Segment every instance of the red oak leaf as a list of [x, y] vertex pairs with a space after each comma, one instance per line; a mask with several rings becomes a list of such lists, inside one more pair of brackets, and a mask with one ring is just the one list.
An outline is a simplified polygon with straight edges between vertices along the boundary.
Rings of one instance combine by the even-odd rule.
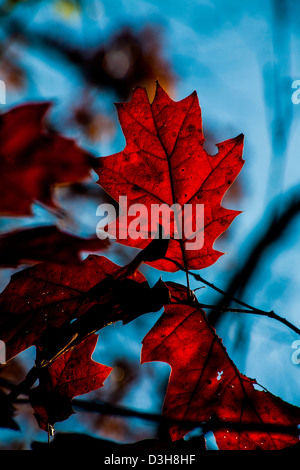
[[[17, 273], [13, 275], [10, 283], [0, 295], [0, 334], [1, 338], [6, 344], [7, 360], [23, 350], [36, 343], [47, 326], [60, 327], [67, 320], [83, 314], [93, 305], [98, 302], [94, 299], [88, 299], [83, 295], [110, 275], [114, 275], [120, 270], [120, 266], [116, 265], [107, 258], [91, 255], [77, 266], [63, 266], [55, 264], [42, 263]], [[145, 281], [144, 276], [139, 273], [135, 275], [138, 281]]]
[[5, 267], [12, 267], [21, 264], [33, 264], [39, 262], [50, 262], [62, 264], [74, 264], [82, 260], [79, 256], [80, 252], [87, 251], [100, 251], [106, 249], [109, 245], [108, 240], [100, 240], [96, 237], [85, 239], [60, 231], [56, 226], [45, 226], [14, 231], [0, 236], [0, 266]]
[[[148, 213], [141, 213], [136, 221], [137, 212], [128, 216], [121, 204], [121, 214], [117, 221], [117, 242], [143, 249], [149, 242], [150, 223], [148, 219], [150, 214], [153, 222], [153, 205], [160, 207], [163, 203], [169, 208], [174, 204], [179, 204], [177, 230], [182, 222], [183, 233], [182, 240], [176, 233], [174, 224], [168, 227], [168, 214], [159, 218], [165, 234], [171, 237], [166, 257], [189, 269], [201, 269], [211, 265], [223, 254], [213, 249], [214, 242], [228, 227], [239, 212], [221, 207], [221, 201], [225, 193], [237, 176], [244, 163], [242, 159], [243, 135], [217, 144], [218, 153], [212, 157], [203, 148], [204, 140], [201, 113], [196, 92], [179, 102], [173, 102], [158, 84], [154, 101], [150, 105], [145, 88], [140, 87], [135, 90], [130, 102], [117, 105], [119, 118], [126, 140], [125, 150], [114, 155], [97, 159], [93, 166], [99, 177], [98, 183], [116, 200], [121, 196], [127, 196], [127, 205], [133, 209], [133, 204], [144, 204]], [[163, 259], [149, 264], [161, 270], [175, 271], [179, 268], [173, 262]], [[139, 221], [141, 236], [137, 239], [131, 239], [127, 232]], [[203, 234], [202, 225], [204, 229], [204, 244], [190, 245], [195, 239], [193, 231]], [[204, 205], [204, 224], [201, 212], [197, 215], [196, 206]], [[184, 205], [189, 205], [193, 209], [190, 215]], [[184, 216], [187, 221], [183, 227]]]
[[75, 142], [57, 134], [48, 132], [44, 128], [44, 118], [50, 103], [41, 104], [29, 104], [16, 107], [6, 113], [2, 114], [0, 118], [0, 168], [1, 174], [0, 197], [0, 213], [12, 215], [30, 215], [32, 202], [37, 201], [55, 209], [56, 205], [52, 195], [54, 185], [74, 182], [89, 177], [91, 156], [76, 146]]
[[74, 349], [63, 354], [52, 364], [49, 367], [42, 369], [39, 379], [39, 386], [30, 391], [30, 401], [34, 409], [36, 418], [41, 429], [48, 430], [48, 424], [52, 425], [56, 422], [66, 420], [73, 412], [71, 404], [71, 400], [76, 396], [88, 393], [103, 386], [103, 383], [110, 373], [112, 368], [93, 361], [91, 356], [96, 346], [98, 335], [93, 334]]
[[[0, 295], [0, 339], [6, 343], [6, 356], [7, 360], [18, 354], [32, 345], [38, 345], [42, 334], [48, 329], [59, 328], [73, 319], [81, 317], [89, 311], [89, 321], [95, 323], [95, 331], [103, 327], [108, 323], [120, 320], [127, 322], [144, 313], [160, 309], [166, 300], [166, 288], [160, 280], [154, 287], [150, 288], [144, 276], [137, 270], [138, 264], [141, 260], [140, 252], [137, 261], [133, 260], [128, 266], [121, 267], [104, 257], [92, 255], [77, 265], [64, 266], [50, 263], [42, 263], [14, 274], [9, 284]], [[94, 326], [88, 323], [84, 328]], [[148, 257], [152, 254], [148, 252]]]
[[152, 329], [144, 338], [142, 352], [142, 363], [153, 361], [167, 362], [172, 368], [164, 404], [164, 413], [167, 417], [184, 422], [182, 425], [171, 426], [170, 433], [172, 440], [180, 439], [196, 425], [186, 423], [211, 423], [219, 449], [242, 450], [264, 449], [269, 450], [280, 449], [295, 444], [299, 439], [300, 409], [285, 402], [267, 391], [258, 390], [256, 381], [241, 374], [229, 357], [222, 342], [208, 322], [202, 309], [193, 306], [172, 304], [165, 307], [165, 312]]

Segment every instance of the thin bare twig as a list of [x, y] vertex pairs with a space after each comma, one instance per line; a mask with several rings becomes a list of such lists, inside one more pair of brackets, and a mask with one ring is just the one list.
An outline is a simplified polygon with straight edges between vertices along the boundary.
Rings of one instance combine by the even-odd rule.
[[[235, 295], [241, 296], [252, 278], [256, 269], [260, 262], [265, 252], [273, 245], [280, 240], [285, 233], [288, 227], [300, 212], [300, 187], [293, 189], [288, 199], [286, 198], [285, 208], [283, 212], [279, 213], [276, 201], [274, 201], [271, 209], [263, 216], [261, 224], [264, 228], [266, 224], [266, 218], [268, 218], [269, 222], [264, 230], [258, 229], [258, 235], [254, 237], [256, 241], [249, 252], [240, 268], [235, 272], [226, 289], [226, 298], [221, 300], [209, 314], [210, 323], [215, 326], [220, 318], [219, 306], [228, 306], [232, 300], [236, 301]], [[267, 216], [268, 212], [271, 212], [272, 216]]]
[[[205, 284], [224, 296], [227, 300], [232, 301], [246, 308], [248, 310], [239, 309], [239, 311], [236, 309], [231, 309], [226, 305], [221, 304], [214, 307], [219, 312], [230, 311], [234, 311], [237, 313], [241, 313], [254, 314], [268, 317], [277, 320], [291, 329], [295, 332], [300, 335], [300, 329], [286, 319], [280, 316], [273, 311], [268, 311], [262, 310], [252, 306], [247, 303], [229, 295], [229, 294], [213, 284], [206, 280], [198, 274], [191, 271], [188, 273], [195, 278], [194, 279]], [[179, 267], [183, 271], [185, 271], [184, 267], [179, 263], [168, 258], [165, 258], [169, 261], [171, 261]], [[212, 306], [207, 306], [207, 308], [212, 308]], [[203, 305], [202, 303], [202, 307], [205, 308]]]

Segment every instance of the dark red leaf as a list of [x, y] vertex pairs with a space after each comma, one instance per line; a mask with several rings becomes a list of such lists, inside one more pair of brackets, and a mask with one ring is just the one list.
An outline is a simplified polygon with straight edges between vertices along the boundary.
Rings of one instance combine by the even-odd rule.
[[98, 335], [92, 335], [74, 349], [63, 354], [52, 364], [49, 367], [42, 369], [39, 381], [39, 386], [30, 391], [30, 400], [40, 427], [47, 431], [48, 424], [53, 425], [58, 421], [62, 421], [68, 418], [73, 412], [71, 404], [73, 397], [87, 393], [102, 387], [103, 383], [110, 373], [113, 368], [94, 362], [91, 358], [92, 354], [96, 346]]
[[[46, 330], [60, 329], [62, 336], [65, 332], [60, 328], [75, 318], [80, 318], [80, 330], [88, 333], [92, 327], [96, 331], [111, 322], [121, 320], [125, 323], [146, 312], [159, 310], [168, 299], [168, 291], [164, 284], [160, 281], [151, 289], [144, 276], [137, 270], [138, 266], [135, 260], [124, 267], [120, 267], [105, 257], [91, 255], [86, 259], [76, 265], [65, 266], [54, 264], [42, 263], [17, 273], [13, 275], [10, 283], [0, 295], [0, 339], [5, 342], [7, 360], [16, 355], [30, 346], [38, 344], [41, 337]], [[55, 343], [51, 335], [50, 344]], [[55, 336], [61, 336], [56, 332]]]
[[[145, 205], [150, 215], [153, 204], [172, 206], [175, 202], [182, 207], [186, 204], [192, 205], [195, 210], [197, 204], [204, 204], [204, 244], [202, 248], [192, 249], [187, 247], [190, 235], [185, 230], [183, 240], [174, 239], [174, 225], [169, 232], [166, 218], [161, 221], [165, 234], [171, 233], [171, 239], [166, 256], [189, 269], [200, 269], [212, 265], [222, 254], [212, 248], [217, 237], [227, 229], [239, 211], [225, 209], [220, 204], [225, 193], [237, 176], [242, 167], [243, 135], [218, 144], [218, 153], [212, 157], [203, 148], [204, 140], [201, 113], [196, 92], [179, 102], [173, 102], [158, 84], [154, 101], [150, 105], [145, 88], [138, 88], [134, 91], [131, 102], [117, 105], [119, 118], [126, 140], [126, 147], [122, 152], [96, 160], [94, 167], [99, 176], [98, 182], [116, 201], [121, 196], [128, 196], [128, 207], [136, 203]], [[142, 249], [149, 243], [149, 239], [130, 239], [127, 235], [128, 225], [135, 217], [128, 217], [128, 223], [125, 215], [121, 214], [117, 224], [122, 240], [117, 231], [117, 242]], [[175, 271], [179, 268], [171, 262], [164, 259], [148, 263], [161, 270]], [[194, 209], [188, 228], [191, 232], [196, 226], [196, 212]], [[142, 232], [149, 233], [149, 221], [142, 222]]]
[[109, 245], [108, 240], [100, 240], [96, 237], [86, 239], [77, 237], [61, 231], [56, 226], [45, 226], [41, 227], [25, 229], [12, 232], [0, 236], [0, 266], [5, 267], [13, 267], [22, 264], [33, 264], [39, 262], [50, 262], [62, 264], [75, 264], [81, 260], [79, 253], [85, 251], [94, 252], [106, 249]]
[[[6, 350], [7, 360], [16, 355], [23, 350], [36, 343], [47, 326], [60, 327], [68, 320], [81, 315], [94, 305], [105, 300], [94, 298], [87, 298], [83, 295], [89, 291], [95, 286], [109, 276], [115, 276], [121, 268], [106, 258], [95, 255], [91, 255], [77, 266], [65, 266], [42, 263], [17, 273], [13, 275], [10, 283], [0, 295], [0, 324], [1, 338], [6, 344]], [[145, 281], [144, 275], [136, 272], [132, 277], [139, 282]]]
[[[159, 361], [167, 362], [172, 368], [164, 404], [164, 413], [168, 418], [186, 422], [182, 425], [171, 426], [170, 433], [173, 440], [181, 438], [197, 424], [188, 426], [187, 422], [211, 422], [219, 449], [242, 450], [264, 449], [268, 450], [279, 449], [295, 444], [298, 440], [298, 426], [300, 422], [300, 409], [285, 402], [267, 391], [258, 391], [256, 381], [241, 374], [228, 356], [221, 340], [209, 324], [203, 311], [197, 307], [176, 304], [166, 306], [165, 312], [143, 341], [142, 362]], [[214, 420], [218, 422], [218, 426], [213, 427]]]
[[75, 142], [56, 134], [47, 132], [44, 127], [44, 121], [45, 115], [49, 108], [49, 102], [40, 104], [28, 104], [16, 107], [6, 113], [2, 114], [0, 120], [0, 170], [1, 174], [0, 197], [0, 210], [1, 214], [18, 215], [31, 215], [31, 204], [36, 201], [53, 208], [57, 207], [52, 193], [55, 185], [60, 184], [70, 183], [87, 178], [90, 173], [90, 166], [91, 156], [76, 146]]

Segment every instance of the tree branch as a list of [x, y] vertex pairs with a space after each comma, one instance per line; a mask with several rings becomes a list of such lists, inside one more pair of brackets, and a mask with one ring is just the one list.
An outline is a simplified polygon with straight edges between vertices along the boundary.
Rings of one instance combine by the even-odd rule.
[[[204, 434], [217, 429], [226, 429], [256, 431], [290, 433], [294, 433], [298, 430], [297, 426], [288, 426], [272, 424], [256, 423], [244, 423], [220, 420], [216, 418], [212, 418], [208, 421], [204, 422], [189, 420], [178, 420], [170, 418], [161, 414], [142, 411], [137, 410], [112, 404], [102, 401], [90, 401], [74, 398], [72, 401], [72, 406], [79, 410], [92, 413], [97, 413], [110, 416], [118, 416], [126, 418], [135, 418], [160, 424], [167, 426], [178, 425], [192, 429], [197, 427], [201, 428]], [[28, 404], [29, 400], [25, 398], [15, 400], [15, 404]]]
[[[237, 301], [234, 297], [237, 292], [240, 297], [252, 278], [254, 273], [264, 254], [270, 247], [280, 240], [285, 233], [291, 223], [300, 212], [300, 203], [299, 188], [292, 190], [292, 196], [289, 196], [290, 201], [284, 204], [281, 202], [280, 206], [285, 208], [280, 214], [279, 201], [277, 205], [277, 199], [272, 203], [273, 207], [270, 211], [269, 223], [262, 233], [259, 228], [260, 235], [255, 236], [256, 243], [253, 245], [241, 267], [235, 272], [226, 289], [226, 300], [222, 299], [209, 314], [209, 320], [212, 325], [216, 325], [220, 317], [219, 305], [229, 305], [232, 300]], [[261, 225], [265, 228], [267, 215], [265, 214], [262, 219]], [[221, 293], [220, 290], [214, 289]]]
[[[294, 325], [286, 319], [280, 316], [273, 311], [265, 311], [252, 306], [247, 303], [229, 295], [229, 294], [213, 284], [206, 280], [198, 274], [191, 271], [188, 273], [195, 278], [194, 279], [205, 284], [224, 296], [227, 301], [227, 306], [226, 304], [221, 303], [215, 306], [205, 306], [205, 304], [198, 304], [204, 308], [214, 308], [218, 314], [227, 311], [232, 311], [237, 313], [241, 313], [254, 314], [268, 317], [277, 320], [291, 329], [295, 332], [300, 335], [300, 329]], [[232, 301], [242, 306], [246, 309], [231, 309], [228, 305], [229, 302]], [[179, 263], [168, 258], [165, 258], [169, 261], [171, 261], [179, 267], [183, 271], [185, 271], [184, 267]]]

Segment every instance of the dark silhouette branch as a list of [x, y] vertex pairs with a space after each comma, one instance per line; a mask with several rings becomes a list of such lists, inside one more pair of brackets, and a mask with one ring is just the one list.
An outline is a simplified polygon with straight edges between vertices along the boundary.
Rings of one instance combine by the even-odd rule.
[[[226, 298], [221, 300], [212, 310], [209, 314], [209, 320], [212, 325], [216, 325], [220, 317], [220, 306], [224, 307], [229, 305], [233, 299], [236, 302], [235, 294], [241, 296], [254, 275], [255, 271], [267, 250], [282, 238], [288, 228], [295, 218], [300, 212], [300, 203], [299, 188], [297, 188], [296, 196], [294, 190], [289, 202], [280, 205], [285, 208], [280, 214], [275, 200], [274, 207], [271, 211], [272, 214], [266, 227], [262, 233], [254, 238], [258, 241], [252, 246], [241, 267], [234, 274], [226, 289]], [[262, 225], [265, 226], [267, 216], [265, 214], [262, 219]], [[299, 329], [291, 328], [296, 332], [299, 334]], [[216, 289], [220, 293], [224, 293]]]
[[[273, 311], [267, 311], [256, 308], [247, 303], [229, 295], [229, 294], [213, 284], [206, 280], [198, 274], [191, 271], [188, 271], [189, 274], [194, 277], [194, 279], [205, 284], [224, 296], [225, 301], [215, 306], [205, 306], [205, 304], [200, 304], [198, 305], [204, 308], [214, 308], [218, 314], [226, 311], [230, 311], [238, 313], [254, 314], [268, 317], [276, 320], [285, 325], [291, 329], [295, 332], [300, 335], [300, 329], [286, 319], [280, 316]], [[246, 309], [232, 309], [227, 305], [232, 301], [244, 307]], [[179, 263], [168, 258], [165, 258], [169, 261], [171, 261], [178, 266], [181, 270], [185, 271], [184, 267]], [[209, 318], [210, 321], [210, 315]]]
[[[206, 422], [187, 420], [179, 420], [173, 419], [158, 413], [151, 413], [111, 404], [103, 401], [90, 401], [79, 399], [72, 399], [72, 405], [75, 409], [87, 412], [113, 416], [117, 416], [127, 418], [135, 418], [160, 424], [166, 426], [179, 425], [192, 428], [200, 427], [204, 435], [205, 433], [219, 429], [231, 429], [237, 431], [242, 431], [244, 430], [251, 431], [280, 432], [286, 434], [298, 432], [297, 426], [288, 426], [272, 424], [256, 423], [245, 423], [220, 420], [216, 418], [212, 418]], [[14, 403], [17, 404], [27, 404], [30, 402], [26, 397], [21, 399], [16, 399]], [[10, 386], [9, 381], [7, 386]]]

